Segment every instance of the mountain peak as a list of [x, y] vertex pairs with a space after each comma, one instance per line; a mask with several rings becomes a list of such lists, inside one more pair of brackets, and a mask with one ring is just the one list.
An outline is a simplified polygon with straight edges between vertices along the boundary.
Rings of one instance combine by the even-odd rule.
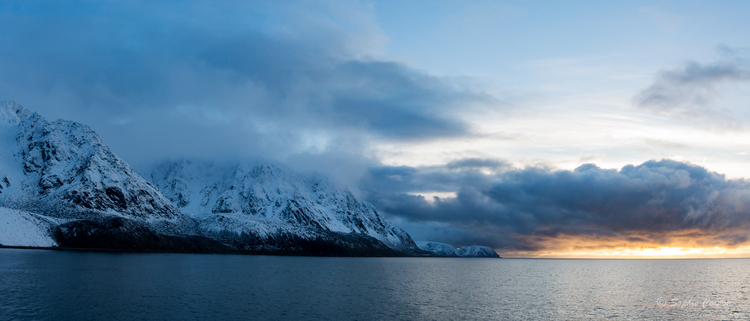
[[89, 126], [72, 121], [60, 120], [49, 122], [37, 113], [33, 113], [14, 102], [0, 102], [0, 125], [4, 125], [3, 135], [6, 142], [0, 155], [0, 167], [8, 180], [0, 194], [0, 207], [36, 212], [44, 212], [46, 216], [68, 219], [86, 219], [108, 215], [115, 215], [142, 220], [168, 220], [180, 218], [179, 210], [153, 186], [133, 171], [129, 165], [115, 155]]
[[23, 119], [33, 114], [21, 105], [16, 103], [15, 101], [4, 101], [0, 103], [0, 123], [4, 123], [17, 124]]

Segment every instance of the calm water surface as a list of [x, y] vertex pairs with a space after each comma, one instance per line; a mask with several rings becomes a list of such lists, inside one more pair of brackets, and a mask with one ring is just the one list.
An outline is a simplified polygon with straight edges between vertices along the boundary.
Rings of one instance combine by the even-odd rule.
[[684, 260], [575, 260], [410, 258], [331, 258], [176, 254], [133, 254], [0, 249], [0, 320], [246, 320], [257, 319], [290, 320], [309, 319], [332, 320], [454, 320], [465, 319], [488, 320], [526, 319], [535, 320], [581, 319], [750, 319], [748, 295], [750, 283], [750, 259]]

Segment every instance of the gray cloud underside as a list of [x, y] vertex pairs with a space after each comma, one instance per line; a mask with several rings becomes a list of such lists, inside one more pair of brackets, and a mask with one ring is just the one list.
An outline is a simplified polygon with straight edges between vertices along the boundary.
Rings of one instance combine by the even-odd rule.
[[[589, 238], [603, 237], [628, 243], [637, 241], [655, 244], [668, 244], [671, 234], [691, 235], [696, 241], [715, 245], [730, 246], [747, 243], [748, 237], [747, 229], [750, 225], [750, 183], [744, 180], [727, 180], [723, 176], [698, 166], [667, 160], [647, 162], [637, 166], [626, 166], [619, 170], [602, 169], [590, 164], [582, 166], [572, 171], [564, 171], [535, 167], [520, 169], [508, 169], [501, 161], [489, 160], [482, 167], [497, 161], [497, 174], [486, 174], [474, 169], [452, 166], [422, 168], [406, 167], [380, 167], [372, 169], [362, 182], [363, 190], [367, 191], [369, 200], [389, 215], [414, 223], [428, 223], [422, 226], [451, 226], [453, 231], [434, 229], [415, 231], [416, 234], [437, 237], [460, 246], [483, 240], [485, 245], [512, 250], [537, 250], [548, 248], [541, 237], [554, 238], [562, 235]], [[457, 191], [457, 198], [436, 198], [432, 203], [421, 196], [406, 193], [422, 191]], [[465, 163], [478, 163], [475, 159]]]
[[[359, 17], [361, 8], [345, 3], [306, 7], [305, 3], [229, 2], [225, 3], [181, 2], [168, 5], [145, 2], [18, 2], [0, 3], [0, 41], [0, 98], [14, 100], [51, 118], [61, 117], [89, 123], [128, 160], [190, 154], [243, 154], [237, 150], [267, 157], [308, 148], [310, 135], [324, 138], [371, 136], [393, 140], [417, 140], [471, 135], [471, 128], [457, 116], [472, 104], [494, 102], [495, 98], [455, 81], [430, 75], [399, 63], [374, 59], [380, 35], [371, 22]], [[185, 135], [192, 143], [184, 147]]]

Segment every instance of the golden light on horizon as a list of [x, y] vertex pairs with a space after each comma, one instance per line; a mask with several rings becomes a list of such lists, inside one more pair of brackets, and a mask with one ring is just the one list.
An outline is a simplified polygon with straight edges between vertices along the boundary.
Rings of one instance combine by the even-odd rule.
[[655, 234], [635, 233], [623, 233], [615, 235], [573, 235], [559, 234], [552, 236], [539, 235], [533, 236], [519, 236], [527, 243], [539, 248], [535, 250], [519, 250], [497, 249], [498, 254], [503, 257], [512, 258], [597, 258], [630, 259], [727, 258], [750, 258], [750, 244], [732, 244], [729, 240], [744, 240], [748, 233], [743, 228], [714, 234], [699, 230], [686, 230]]
[[750, 258], [750, 246], [736, 247], [737, 248], [715, 247], [698, 248], [690, 247], [666, 246], [660, 246], [656, 247], [641, 247], [629, 248], [625, 247], [579, 250], [560, 250], [528, 252], [504, 252], [501, 256], [512, 258], [594, 258], [619, 259], [654, 259], [703, 258]]

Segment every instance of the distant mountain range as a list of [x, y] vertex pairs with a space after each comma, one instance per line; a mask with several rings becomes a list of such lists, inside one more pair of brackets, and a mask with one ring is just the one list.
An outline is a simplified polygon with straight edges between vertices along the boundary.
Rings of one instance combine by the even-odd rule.
[[185, 159], [158, 164], [141, 176], [109, 149], [93, 130], [83, 124], [61, 120], [51, 122], [13, 102], [3, 102], [0, 108], [0, 246], [79, 248], [124, 251], [349, 256], [425, 256], [441, 254], [419, 248], [406, 232], [392, 225], [371, 204], [359, 201], [345, 188], [338, 186], [322, 175], [302, 176], [279, 164], [263, 161], [223, 164]]
[[492, 248], [484, 246], [476, 246], [476, 245], [457, 248], [448, 244], [436, 242], [421, 241], [416, 243], [420, 249], [434, 254], [438, 256], [451, 257], [490, 257], [499, 258], [499, 256]]

